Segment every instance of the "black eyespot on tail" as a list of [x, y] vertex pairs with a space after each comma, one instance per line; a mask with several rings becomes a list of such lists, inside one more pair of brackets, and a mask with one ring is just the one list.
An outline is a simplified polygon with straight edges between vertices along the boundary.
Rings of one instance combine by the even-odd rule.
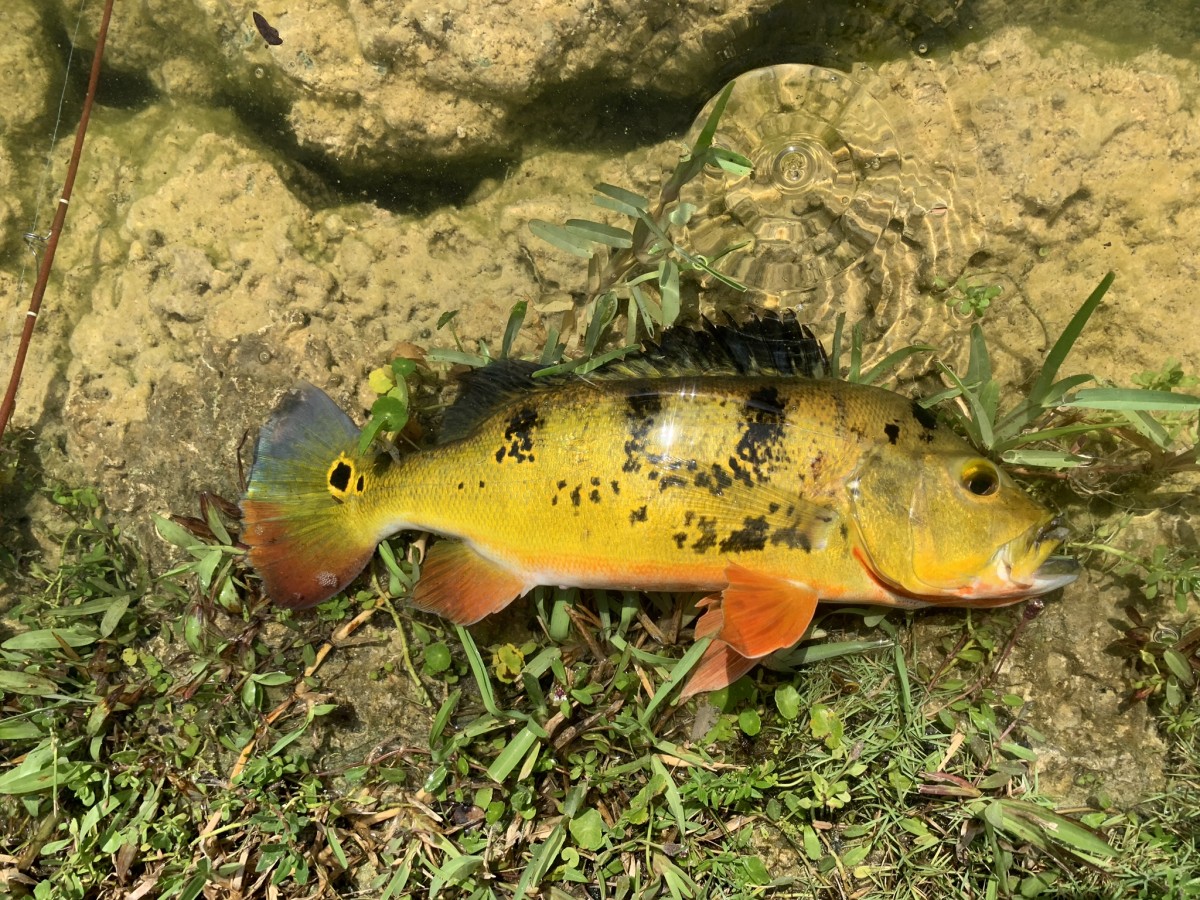
[[329, 484], [339, 492], [345, 492], [349, 485], [351, 476], [353, 472], [352, 468], [344, 462], [338, 462], [332, 469], [329, 475]]

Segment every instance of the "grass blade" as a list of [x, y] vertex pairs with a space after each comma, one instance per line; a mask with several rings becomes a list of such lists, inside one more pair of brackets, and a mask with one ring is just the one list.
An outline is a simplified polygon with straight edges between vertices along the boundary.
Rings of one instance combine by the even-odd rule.
[[1116, 277], [1111, 271], [1106, 274], [1097, 287], [1077, 311], [1050, 351], [1039, 375], [1028, 395], [1030, 405], [1043, 405], [1043, 401], [1047, 396], [1060, 368], [1092, 315]]

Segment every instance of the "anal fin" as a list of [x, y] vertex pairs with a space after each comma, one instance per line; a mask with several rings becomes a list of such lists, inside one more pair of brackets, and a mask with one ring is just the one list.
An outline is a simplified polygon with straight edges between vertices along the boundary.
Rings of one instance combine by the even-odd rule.
[[758, 659], [776, 650], [789, 647], [800, 639], [811, 624], [819, 599], [817, 593], [809, 587], [774, 577], [762, 575], [737, 565], [729, 565], [725, 571], [729, 584], [722, 593], [720, 638], [739, 654], [750, 659]]
[[444, 540], [433, 544], [422, 562], [420, 578], [414, 590], [411, 603], [420, 609], [434, 613], [460, 625], [470, 625], [508, 605], [525, 591], [524, 581], [510, 571], [484, 557], [465, 543]]

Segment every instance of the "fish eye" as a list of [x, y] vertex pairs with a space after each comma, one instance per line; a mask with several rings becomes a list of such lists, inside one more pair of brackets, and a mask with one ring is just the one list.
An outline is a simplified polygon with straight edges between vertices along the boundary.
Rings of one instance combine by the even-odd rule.
[[960, 481], [964, 488], [974, 495], [984, 497], [993, 495], [998, 491], [1000, 484], [1000, 475], [995, 466], [986, 460], [979, 459], [969, 462], [963, 469], [960, 476]]

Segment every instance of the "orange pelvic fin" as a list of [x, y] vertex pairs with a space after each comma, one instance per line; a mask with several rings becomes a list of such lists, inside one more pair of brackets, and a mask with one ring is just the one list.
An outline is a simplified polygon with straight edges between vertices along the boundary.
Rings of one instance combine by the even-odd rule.
[[414, 606], [439, 615], [461, 625], [469, 625], [507, 606], [525, 591], [524, 581], [506, 569], [485, 558], [466, 544], [454, 541], [438, 541], [427, 553], [421, 567], [420, 578], [413, 593], [412, 602]]
[[[714, 639], [706, 650], [681, 691], [680, 700], [685, 700], [699, 693], [718, 690], [731, 684], [751, 669], [758, 661], [743, 656], [722, 640]], [[697, 629], [698, 637], [700, 626], [698, 622]]]
[[742, 656], [755, 659], [796, 643], [808, 629], [816, 610], [819, 596], [811, 588], [782, 579], [760, 574], [737, 565], [729, 565], [725, 571], [729, 583], [722, 594], [720, 639]]

